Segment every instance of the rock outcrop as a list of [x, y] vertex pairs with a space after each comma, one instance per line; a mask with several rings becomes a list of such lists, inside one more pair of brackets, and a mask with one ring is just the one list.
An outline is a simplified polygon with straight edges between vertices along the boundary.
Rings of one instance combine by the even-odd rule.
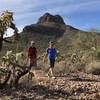
[[62, 36], [66, 29], [66, 27], [65, 23], [63, 19], [60, 15], [55, 15], [55, 16], [48, 13], [45, 13], [42, 17], [41, 16], [36, 24], [34, 24], [26, 26], [23, 28], [23, 32], [28, 33], [39, 34], [43, 35], [47, 35], [59, 37]]
[[65, 25], [65, 23], [63, 19], [60, 15], [52, 15], [48, 13], [45, 13], [44, 15], [40, 17], [37, 23], [39, 24], [48, 22], [52, 23], [50, 22], [54, 22], [58, 24], [62, 24]]

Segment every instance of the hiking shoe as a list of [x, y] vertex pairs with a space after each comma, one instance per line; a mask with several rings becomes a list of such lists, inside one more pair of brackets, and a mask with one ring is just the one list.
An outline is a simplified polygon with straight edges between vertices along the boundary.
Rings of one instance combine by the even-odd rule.
[[50, 78], [50, 75], [49, 74], [45, 75], [49, 78]]
[[53, 76], [52, 79], [56, 79], [57, 78]]

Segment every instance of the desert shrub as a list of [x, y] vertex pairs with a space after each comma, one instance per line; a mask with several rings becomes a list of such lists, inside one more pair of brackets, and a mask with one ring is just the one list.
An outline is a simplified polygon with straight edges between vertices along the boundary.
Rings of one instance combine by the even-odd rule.
[[100, 62], [95, 61], [90, 63], [86, 66], [85, 70], [86, 68], [86, 72], [94, 74], [100, 74]]
[[98, 50], [97, 53], [97, 58], [100, 62], [100, 50]]
[[56, 62], [54, 69], [55, 73], [58, 74], [63, 74], [67, 72], [66, 68], [67, 70], [65, 61], [59, 61], [61, 62]]

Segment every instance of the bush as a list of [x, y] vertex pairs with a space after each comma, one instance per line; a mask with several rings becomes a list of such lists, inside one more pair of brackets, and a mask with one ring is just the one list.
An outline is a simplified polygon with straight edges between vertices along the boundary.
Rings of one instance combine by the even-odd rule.
[[97, 53], [97, 58], [100, 62], [100, 50], [98, 50]]
[[86, 68], [86, 70], [89, 74], [90, 73], [97, 75], [100, 75], [100, 62], [95, 61], [90, 63], [89, 63]]

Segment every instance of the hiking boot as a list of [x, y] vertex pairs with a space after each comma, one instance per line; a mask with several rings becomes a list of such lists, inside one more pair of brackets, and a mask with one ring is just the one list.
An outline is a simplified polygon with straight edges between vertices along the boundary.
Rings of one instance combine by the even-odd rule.
[[45, 75], [49, 78], [50, 78], [50, 75], [49, 74]]
[[53, 76], [52, 79], [56, 79], [57, 78]]

